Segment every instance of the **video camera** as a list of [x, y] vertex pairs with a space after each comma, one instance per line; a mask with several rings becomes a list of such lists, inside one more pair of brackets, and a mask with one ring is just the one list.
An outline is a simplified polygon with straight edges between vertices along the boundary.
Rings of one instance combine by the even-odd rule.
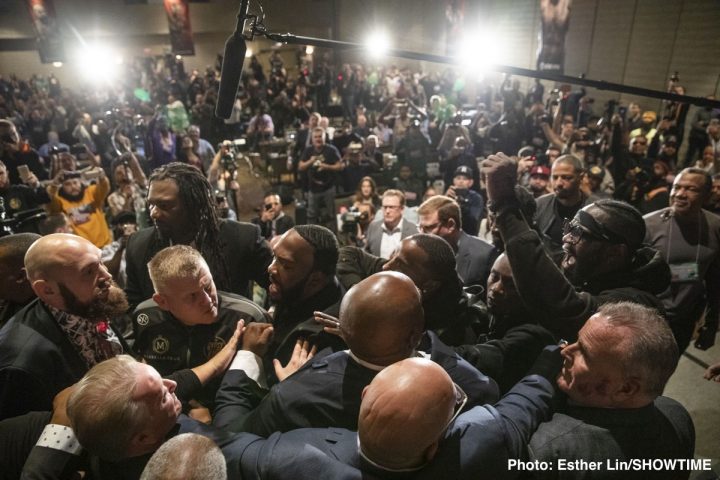
[[38, 223], [48, 217], [46, 211], [42, 208], [21, 211], [17, 212], [10, 218], [6, 218], [6, 213], [4, 200], [0, 196], [0, 237], [11, 235], [17, 233], [39, 233]]
[[357, 207], [353, 206], [347, 211], [341, 215], [341, 231], [346, 233], [353, 234], [357, 233], [357, 225], [369, 221], [369, 213], [366, 211], [360, 211]]
[[228, 152], [221, 157], [221, 165], [224, 170], [233, 173], [237, 168], [236, 157], [240, 156], [246, 144], [246, 140], [243, 138], [240, 139], [230, 140], [225, 140], [218, 144], [218, 151], [224, 148], [226, 148]]

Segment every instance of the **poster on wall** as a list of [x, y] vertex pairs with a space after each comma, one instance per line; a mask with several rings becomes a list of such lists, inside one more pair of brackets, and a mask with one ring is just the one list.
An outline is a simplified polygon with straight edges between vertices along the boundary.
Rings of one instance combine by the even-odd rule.
[[539, 36], [537, 58], [537, 70], [555, 72], [560, 74], [564, 73], [565, 48], [565, 39], [568, 28], [571, 5], [572, 0], [540, 0], [541, 26]]
[[37, 41], [40, 58], [42, 63], [60, 62], [64, 61], [64, 50], [59, 27], [54, 7], [52, 0], [26, 0], [26, 2], [33, 24], [37, 34]]
[[189, 9], [187, 0], [164, 0], [164, 5], [168, 20], [172, 53], [182, 55], [195, 55], [194, 46], [190, 22]]

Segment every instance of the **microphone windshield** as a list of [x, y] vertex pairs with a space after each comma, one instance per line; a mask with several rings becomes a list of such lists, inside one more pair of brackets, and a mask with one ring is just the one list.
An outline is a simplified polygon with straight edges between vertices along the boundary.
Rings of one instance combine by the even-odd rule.
[[219, 118], [227, 119], [231, 116], [237, 92], [239, 87], [244, 60], [247, 47], [245, 40], [242, 35], [236, 32], [226, 40], [223, 60], [222, 64], [218, 97], [215, 111], [215, 115]]

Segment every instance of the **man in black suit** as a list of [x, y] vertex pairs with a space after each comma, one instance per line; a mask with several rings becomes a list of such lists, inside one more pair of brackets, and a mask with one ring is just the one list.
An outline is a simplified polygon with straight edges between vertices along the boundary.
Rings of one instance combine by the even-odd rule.
[[101, 251], [90, 242], [78, 236], [66, 234], [53, 234], [41, 238], [32, 244], [25, 255], [25, 268], [32, 289], [38, 297], [14, 315], [0, 331], [0, 420], [35, 410], [47, 410], [51, 407], [53, 398], [59, 391], [76, 382], [94, 365], [123, 351], [122, 343], [109, 324], [110, 318], [125, 312], [128, 306], [124, 292], [115, 284], [101, 260]]
[[148, 203], [155, 226], [143, 229], [129, 238], [126, 251], [127, 292], [129, 304], [134, 307], [154, 294], [154, 290], [148, 274], [147, 263], [160, 250], [172, 244], [192, 244], [203, 256], [219, 289], [248, 297], [249, 291], [249, 282], [254, 281], [264, 287], [268, 286], [267, 268], [272, 258], [270, 247], [260, 234], [260, 229], [252, 224], [219, 219], [217, 212], [212, 187], [199, 170], [186, 164], [172, 163], [155, 170], [149, 179]]
[[318, 225], [300, 225], [291, 229], [280, 237], [273, 247], [274, 258], [268, 269], [270, 283], [268, 289], [268, 296], [275, 306], [273, 317], [273, 339], [269, 346], [265, 364], [273, 381], [271, 359], [277, 359], [284, 365], [290, 360], [297, 338], [302, 337], [309, 340], [320, 349], [330, 346], [333, 350], [344, 349], [346, 345], [338, 337], [323, 332], [322, 327], [313, 320], [314, 311], [323, 311], [336, 317], [344, 290], [335, 277], [338, 254], [337, 237], [328, 229]]
[[348, 291], [341, 304], [339, 320], [323, 316], [345, 341], [350, 349], [312, 359], [296, 372], [276, 385], [263, 397], [257, 396], [258, 388], [245, 372], [258, 371], [258, 367], [253, 365], [244, 368], [238, 363], [233, 363], [216, 398], [216, 408], [213, 425], [233, 431], [242, 431], [267, 436], [274, 432], [306, 427], [339, 427], [356, 430], [361, 393], [379, 371], [405, 358], [422, 357], [433, 360], [446, 370], [450, 376], [469, 396], [468, 406], [495, 402], [498, 397], [498, 388], [494, 381], [483, 375], [454, 353], [431, 332], [424, 334], [423, 310], [419, 291], [410, 278], [400, 272], [380, 272], [365, 279]]
[[447, 241], [455, 251], [456, 269], [465, 286], [474, 285], [480, 285], [485, 286], [493, 263], [498, 255], [497, 249], [491, 244], [477, 237], [469, 235], [462, 230], [462, 223], [459, 205], [451, 197], [441, 196], [434, 196], [422, 203], [418, 209], [419, 223], [418, 221], [419, 230], [423, 233], [438, 235]]
[[[174, 383], [161, 378], [155, 370], [126, 356], [120, 356], [94, 367], [70, 394], [65, 408], [60, 398], [51, 421], [25, 463], [24, 474], [29, 478], [62, 479], [77, 466], [82, 445], [91, 455], [90, 468], [94, 478], [103, 478], [102, 473], [137, 479], [152, 453], [172, 434], [191, 432], [207, 436], [217, 443], [226, 459], [228, 478], [354, 479], [384, 477], [402, 472], [412, 472], [414, 478], [504, 479], [516, 477], [517, 472], [508, 469], [508, 459], [524, 458], [528, 439], [539, 423], [549, 417], [553, 388], [552, 381], [560, 367], [560, 356], [556, 349], [543, 352], [530, 374], [494, 406], [482, 405], [460, 414], [468, 398], [439, 365], [426, 359], [412, 358], [395, 363], [378, 374], [362, 394], [357, 433], [343, 429], [301, 429], [285, 433], [274, 433], [267, 440], [249, 433], [230, 434], [180, 415]], [[51, 440], [53, 431], [61, 435], [63, 441], [57, 444]]]

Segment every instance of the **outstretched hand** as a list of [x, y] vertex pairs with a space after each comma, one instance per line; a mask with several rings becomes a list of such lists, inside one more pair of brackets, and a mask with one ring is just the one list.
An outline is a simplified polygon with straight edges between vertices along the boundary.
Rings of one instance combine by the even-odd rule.
[[314, 311], [314, 320], [318, 323], [322, 325], [325, 332], [342, 338], [342, 333], [339, 327], [340, 325], [339, 318], [332, 316], [320, 311]]
[[718, 362], [713, 365], [709, 366], [706, 370], [703, 377], [707, 380], [711, 380], [720, 383], [720, 362]]
[[283, 367], [278, 359], [274, 359], [273, 363], [276, 375], [279, 381], [282, 381], [286, 378], [294, 373], [304, 365], [308, 361], [313, 358], [317, 350], [316, 346], [311, 346], [310, 342], [301, 338], [297, 340], [297, 341], [290, 359], [287, 365]]

